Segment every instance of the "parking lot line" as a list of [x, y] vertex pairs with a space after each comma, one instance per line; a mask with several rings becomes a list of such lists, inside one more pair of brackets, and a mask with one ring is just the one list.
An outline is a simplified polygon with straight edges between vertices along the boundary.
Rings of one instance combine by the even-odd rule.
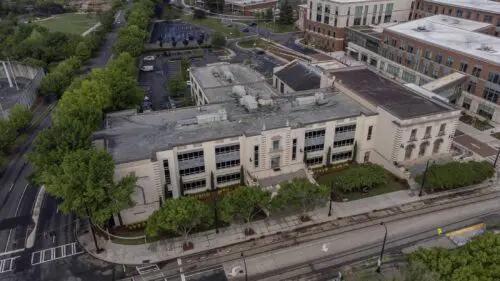
[[83, 250], [78, 247], [77, 242], [72, 243], [63, 245], [42, 250], [38, 251], [32, 253], [31, 263], [34, 265], [40, 264], [48, 262], [83, 253]]

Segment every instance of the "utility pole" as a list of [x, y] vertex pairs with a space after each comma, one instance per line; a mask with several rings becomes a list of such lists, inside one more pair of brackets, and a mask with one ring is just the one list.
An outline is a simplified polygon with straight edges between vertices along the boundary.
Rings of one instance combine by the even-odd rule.
[[332, 203], [334, 195], [334, 185], [333, 183], [331, 185], [330, 200], [329, 209], [328, 216], [329, 218], [332, 214]]
[[423, 174], [421, 188], [418, 195], [420, 198], [423, 194], [424, 186], [425, 186], [426, 176], [428, 171], [429, 165], [429, 161], [430, 163], [431, 159], [429, 159], [426, 164], [426, 168]]
[[381, 222], [380, 225], [384, 226], [385, 230], [385, 233], [383, 241], [382, 247], [379, 258], [377, 262], [377, 269], [376, 271], [377, 273], [381, 273], [381, 266], [383, 258], [383, 255], [387, 238], [387, 235], [388, 233], [386, 225], [385, 226], [384, 222]]
[[243, 252], [241, 252], [241, 256], [243, 260], [244, 264], [245, 277], [245, 281], [248, 281], [247, 269], [246, 260]]
[[500, 148], [497, 148], [498, 150], [496, 157], [494, 162], [493, 167], [496, 168], [496, 166], [500, 153]]

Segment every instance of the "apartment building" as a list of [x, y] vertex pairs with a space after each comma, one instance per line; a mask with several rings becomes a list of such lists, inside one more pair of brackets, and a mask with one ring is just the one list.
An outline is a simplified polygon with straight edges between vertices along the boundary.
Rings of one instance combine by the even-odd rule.
[[340, 51], [344, 49], [344, 32], [346, 27], [355, 26], [407, 21], [409, 17], [410, 11], [411, 0], [385, 0], [381, 1], [369, 0], [331, 0], [327, 1], [309, 0], [306, 6], [301, 5], [299, 15], [299, 25], [305, 32], [305, 37], [309, 43], [320, 49], [327, 51]]
[[[265, 92], [239, 80], [238, 75], [227, 75], [229, 70], [234, 73], [250, 71], [247, 67], [239, 64], [230, 65], [226, 63], [191, 69], [191, 79], [200, 90], [200, 84], [217, 85], [231, 77], [232, 91], [226, 94], [232, 98], [223, 102], [211, 103], [193, 107], [139, 114], [132, 110], [108, 114], [106, 118], [106, 128], [94, 135], [94, 143], [111, 153], [116, 163], [115, 180], [133, 172], [138, 178], [136, 191], [132, 198], [136, 203], [134, 207], [121, 212], [122, 221], [127, 224], [146, 220], [159, 206], [160, 199], [173, 198], [241, 183], [265, 185], [280, 177], [302, 173], [305, 168], [352, 160], [360, 162], [373, 161], [395, 167], [393, 162], [410, 162], [435, 154], [449, 154], [450, 141], [455, 129], [459, 111], [443, 102], [420, 94], [389, 80], [382, 80], [385, 86], [372, 93], [372, 84], [382, 78], [378, 74], [366, 69], [345, 70], [316, 77], [321, 80], [320, 88], [304, 89], [300, 91], [280, 92], [281, 83], [287, 88], [293, 89], [290, 72], [309, 70], [311, 66], [300, 65], [295, 62], [277, 71], [274, 81], [280, 77], [278, 89], [269, 88]], [[364, 82], [356, 87], [351, 77], [361, 77]], [[370, 96], [378, 96], [382, 94], [384, 102], [374, 102]], [[213, 172], [215, 183], [214, 187], [209, 183]], [[298, 74], [297, 79], [307, 76]], [[211, 75], [212, 83], [206, 73]]]
[[500, 32], [500, 1], [484, 0], [417, 0], [412, 2], [411, 7], [412, 11], [408, 19], [415, 19], [440, 14], [482, 22], [492, 24], [492, 26], [489, 30], [492, 35], [499, 36]]
[[246, 16], [251, 16], [257, 11], [264, 11], [269, 8], [273, 9], [277, 7], [278, 0], [249, 0], [251, 1], [243, 0], [229, 0], [224, 2], [224, 11], [228, 12], [240, 14]]
[[481, 31], [487, 30], [490, 24], [440, 15], [436, 15], [384, 28], [381, 35], [382, 39], [379, 54], [362, 46], [356, 44], [352, 41], [348, 43], [347, 51], [350, 55], [406, 82], [422, 85], [435, 79], [441, 78], [455, 72], [463, 74], [464, 78], [459, 88], [458, 96], [454, 99], [456, 104], [461, 106], [471, 114], [475, 114], [496, 123], [500, 122], [499, 98], [500, 92], [500, 58], [497, 53], [500, 48], [500, 38], [484, 34]]

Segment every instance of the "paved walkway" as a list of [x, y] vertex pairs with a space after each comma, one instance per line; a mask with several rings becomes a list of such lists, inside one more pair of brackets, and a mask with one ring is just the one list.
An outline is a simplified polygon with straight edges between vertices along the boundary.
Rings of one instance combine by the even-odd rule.
[[463, 122], [459, 122], [457, 129], [468, 135], [472, 136], [478, 140], [487, 144], [494, 147], [500, 146], [500, 140], [496, 139], [496, 138], [491, 136], [491, 132], [495, 129], [489, 130], [481, 131], [475, 128], [474, 127]]
[[354, 216], [378, 210], [394, 207], [426, 199], [444, 196], [452, 191], [418, 197], [415, 193], [409, 190], [405, 190], [347, 202], [337, 202], [333, 204], [333, 215], [328, 218], [328, 204], [309, 213], [311, 221], [303, 223], [299, 220], [297, 214], [277, 218], [271, 217], [265, 220], [252, 223], [251, 227], [255, 230], [256, 234], [247, 237], [243, 233], [244, 226], [236, 224], [222, 230], [217, 234], [212, 230], [192, 235], [191, 240], [194, 244], [194, 249], [187, 251], [182, 250], [183, 238], [177, 238], [139, 245], [128, 245], [116, 244], [98, 237], [99, 243], [105, 250], [95, 255], [95, 249], [90, 231], [79, 236], [79, 240], [90, 253], [100, 259], [113, 263], [135, 265], [145, 263], [153, 263], [176, 258], [247, 241], [251, 239], [292, 230], [309, 225], [336, 220], [337, 218]]

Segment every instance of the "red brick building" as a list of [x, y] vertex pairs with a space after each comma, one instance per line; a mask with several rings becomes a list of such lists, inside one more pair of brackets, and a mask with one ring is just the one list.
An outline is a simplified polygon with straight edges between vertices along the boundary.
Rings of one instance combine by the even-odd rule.
[[440, 14], [488, 23], [494, 25], [494, 29], [493, 34], [496, 36], [500, 36], [500, 0], [495, 1], [491, 0], [487, 1], [483, 0], [415, 0], [411, 6], [412, 10], [409, 19], [415, 19], [433, 15]]
[[264, 10], [270, 8], [274, 8], [277, 6], [278, 0], [225, 0], [225, 11], [241, 14], [247, 16], [252, 16], [255, 11]]

